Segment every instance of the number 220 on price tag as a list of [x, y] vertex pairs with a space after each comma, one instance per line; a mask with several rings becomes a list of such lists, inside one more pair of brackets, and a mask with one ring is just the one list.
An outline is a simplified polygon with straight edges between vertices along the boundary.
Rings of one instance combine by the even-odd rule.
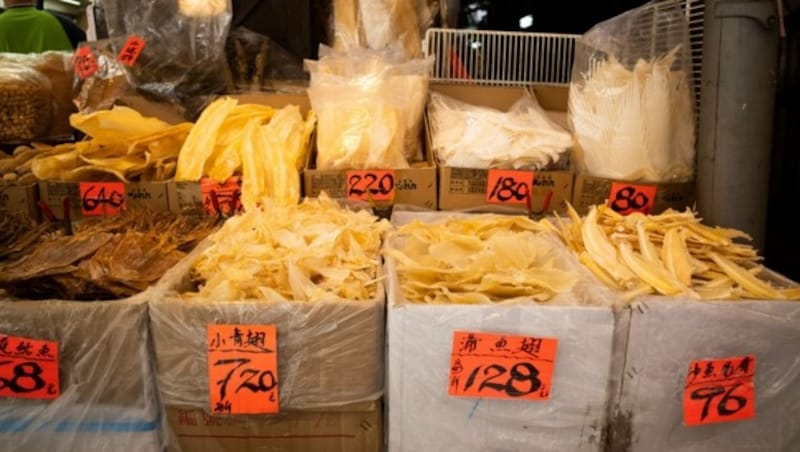
[[683, 398], [684, 416], [684, 425], [695, 426], [749, 419], [755, 417], [755, 390], [754, 386], [755, 358], [754, 354], [730, 358], [693, 361], [689, 366]]
[[275, 325], [207, 325], [209, 399], [211, 412], [215, 414], [279, 414], [279, 400], [277, 354], [277, 333]]
[[376, 201], [380, 202], [393, 201], [395, 197], [396, 191], [395, 181], [396, 175], [394, 170], [353, 170], [347, 172], [346, 193], [346, 199], [353, 201]]
[[454, 333], [451, 360], [448, 392], [450, 396], [526, 400], [546, 400], [550, 397], [552, 376], [556, 359], [557, 339], [526, 336], [517, 336], [458, 331]]

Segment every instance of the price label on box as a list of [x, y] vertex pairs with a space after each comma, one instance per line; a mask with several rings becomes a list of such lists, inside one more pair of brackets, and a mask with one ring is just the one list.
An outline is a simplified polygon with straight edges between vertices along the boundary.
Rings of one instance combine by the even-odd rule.
[[346, 193], [347, 200], [352, 200], [372, 202], [390, 202], [394, 200], [396, 193], [396, 175], [394, 170], [355, 170], [347, 172]]
[[486, 195], [486, 202], [497, 204], [529, 204], [532, 194], [534, 179], [534, 174], [529, 171], [507, 170], [497, 170], [493, 169], [488, 171]]
[[612, 183], [608, 201], [609, 206], [615, 211], [624, 215], [637, 212], [648, 214], [652, 211], [655, 203], [657, 191], [657, 186], [653, 185], [643, 185], [615, 182]]
[[138, 59], [145, 46], [145, 40], [135, 35], [130, 35], [126, 41], [117, 57], [118, 61], [125, 65], [130, 67], [134, 65]]
[[125, 209], [126, 197], [126, 187], [124, 183], [120, 182], [81, 182], [79, 185], [79, 192], [81, 203], [81, 212], [84, 217], [113, 216], [117, 215]]
[[200, 182], [203, 209], [206, 214], [214, 216], [219, 215], [226, 217], [232, 216], [243, 211], [243, 207], [241, 201], [241, 195], [242, 179], [238, 176], [233, 176], [223, 183], [221, 183], [209, 178], [203, 178]]
[[517, 336], [458, 331], [454, 333], [452, 349], [448, 392], [451, 396], [521, 400], [547, 400], [550, 396], [558, 339], [527, 336]]
[[207, 330], [209, 398], [211, 412], [218, 414], [279, 414], [279, 391], [277, 359], [277, 333], [275, 325], [208, 325]]
[[733, 358], [702, 360], [694, 361], [690, 364], [683, 396], [684, 424], [688, 426], [697, 426], [725, 422], [740, 421], [755, 417], [755, 388], [754, 384], [755, 362], [755, 355], [747, 355]]
[[0, 397], [53, 400], [60, 396], [58, 352], [58, 346], [57, 342], [10, 336], [0, 334]]

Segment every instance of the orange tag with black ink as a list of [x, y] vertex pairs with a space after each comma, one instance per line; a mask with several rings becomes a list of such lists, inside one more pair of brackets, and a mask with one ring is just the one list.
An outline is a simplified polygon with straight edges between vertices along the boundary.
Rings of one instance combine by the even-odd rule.
[[278, 366], [277, 359], [277, 333], [275, 325], [207, 325], [209, 399], [211, 412], [217, 414], [279, 414]]
[[558, 339], [469, 332], [454, 332], [448, 392], [451, 396], [521, 400], [549, 400]]
[[38, 340], [4, 335], [0, 335], [0, 397], [53, 400], [58, 398], [60, 394], [58, 352], [58, 343], [53, 341]]
[[754, 354], [731, 358], [692, 361], [687, 376], [683, 399], [684, 415], [684, 425], [695, 426], [745, 420], [755, 417], [755, 389], [754, 384], [755, 358]]

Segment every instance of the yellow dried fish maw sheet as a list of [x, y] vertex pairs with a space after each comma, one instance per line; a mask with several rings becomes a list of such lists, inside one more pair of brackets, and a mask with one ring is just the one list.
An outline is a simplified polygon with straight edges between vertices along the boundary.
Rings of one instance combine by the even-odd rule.
[[254, 300], [311, 302], [326, 301], [364, 301], [376, 298], [382, 288], [380, 284], [380, 250], [383, 236], [391, 226], [384, 220], [379, 220], [367, 211], [353, 211], [343, 207], [325, 196], [292, 205], [279, 204], [266, 197], [259, 206], [227, 221], [220, 231], [209, 238], [209, 244], [192, 265], [193, 279], [199, 282], [198, 290], [183, 294], [187, 298], [212, 301]]
[[684, 213], [670, 210], [658, 215], [646, 215], [638, 213], [623, 217], [605, 205], [591, 207], [587, 216], [581, 220], [571, 209], [572, 222], [557, 221], [557, 227], [549, 222], [549, 227], [558, 231], [560, 237], [596, 277], [613, 289], [621, 292], [626, 300], [653, 293], [666, 296], [704, 300], [738, 300], [743, 299], [774, 300], [799, 299], [800, 294], [794, 287], [763, 268], [756, 250], [741, 241], [751, 240], [748, 234], [737, 230], [703, 225], [697, 214], [687, 209]]
[[137, 111], [127, 107], [116, 106], [109, 110], [100, 111], [86, 115], [77, 113], [70, 116], [70, 122], [73, 127], [83, 132], [98, 142], [120, 142], [130, 138], [151, 134], [169, 128], [170, 124], [155, 118], [144, 117]]
[[212, 157], [220, 129], [226, 118], [234, 110], [238, 103], [234, 98], [223, 98], [213, 102], [203, 111], [188, 136], [181, 150], [178, 160], [176, 175], [176, 181], [198, 181], [203, 175], [205, 163]]
[[388, 258], [388, 268], [396, 270], [403, 298], [410, 303], [459, 304], [525, 302], [533, 301], [563, 304], [614, 304], [618, 299], [597, 284], [594, 280], [561, 243], [540, 224], [522, 216], [432, 214], [403, 213], [407, 217], [421, 218], [401, 226], [391, 234], [385, 252]]

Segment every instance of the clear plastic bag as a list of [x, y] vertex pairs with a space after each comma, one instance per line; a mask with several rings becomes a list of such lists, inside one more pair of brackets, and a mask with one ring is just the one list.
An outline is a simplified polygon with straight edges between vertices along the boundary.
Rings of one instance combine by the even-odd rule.
[[52, 118], [48, 128], [41, 138], [60, 140], [68, 140], [72, 138], [73, 131], [69, 123], [69, 116], [75, 109], [72, 100], [73, 69], [71, 52], [49, 51], [44, 53], [34, 54], [18, 54], [6, 53], [0, 54], [0, 66], [13, 63], [22, 65], [34, 69], [49, 79], [52, 89]]
[[154, 0], [144, 3], [133, 0], [103, 0], [109, 36], [126, 40], [133, 34], [145, 41], [144, 47], [134, 64], [126, 68], [131, 80], [137, 89], [160, 100], [166, 100], [182, 104], [191, 114], [200, 110], [205, 99], [197, 99], [203, 95], [223, 92], [230, 86], [230, 78], [225, 55], [225, 44], [232, 16], [232, 0], [213, 0], [209, 1], [191, 0]]
[[302, 60], [296, 57], [268, 37], [240, 26], [229, 34], [226, 46], [226, 51], [233, 78], [233, 82], [236, 90], [241, 92], [254, 91], [281, 91], [285, 89], [285, 84], [294, 85], [306, 82], [308, 77], [303, 68]]
[[334, 0], [333, 11], [334, 27], [334, 46], [337, 50], [346, 51], [359, 48], [381, 49], [400, 44], [408, 57], [418, 57], [422, 56], [421, 37], [427, 28], [431, 26], [438, 11], [437, 1], [421, 0]]
[[453, 167], [486, 169], [491, 168], [543, 170], [553, 169], [558, 163], [567, 161], [567, 150], [573, 145], [570, 134], [550, 119], [529, 90], [521, 90], [521, 97], [506, 113], [492, 108], [469, 104], [436, 92], [431, 92], [428, 110], [432, 150], [438, 161], [444, 166]]
[[576, 161], [579, 171], [594, 176], [626, 180], [638, 180], [650, 182], [685, 181], [693, 179], [695, 168], [695, 131], [688, 23], [677, 1], [659, 1], [646, 4], [595, 26], [578, 40], [569, 98], [569, 121], [576, 140]]
[[124, 66], [117, 60], [118, 50], [124, 43], [124, 38], [118, 38], [81, 43], [76, 51], [76, 75], [74, 79], [73, 92], [74, 102], [80, 113], [87, 114], [100, 110], [110, 109], [121, 97], [134, 93], [135, 89], [128, 80]]
[[421, 130], [428, 85], [428, 74], [432, 63], [430, 59], [403, 60], [402, 51], [394, 50], [372, 51], [359, 48], [344, 55], [322, 47], [319, 61], [306, 61], [306, 67], [312, 75], [308, 93], [312, 106], [318, 117], [316, 169], [344, 169], [407, 168], [412, 161], [421, 160]]
[[0, 142], [14, 142], [31, 140], [44, 135], [50, 124], [52, 112], [52, 86], [48, 78], [35, 69], [18, 63], [4, 63], [0, 68]]

